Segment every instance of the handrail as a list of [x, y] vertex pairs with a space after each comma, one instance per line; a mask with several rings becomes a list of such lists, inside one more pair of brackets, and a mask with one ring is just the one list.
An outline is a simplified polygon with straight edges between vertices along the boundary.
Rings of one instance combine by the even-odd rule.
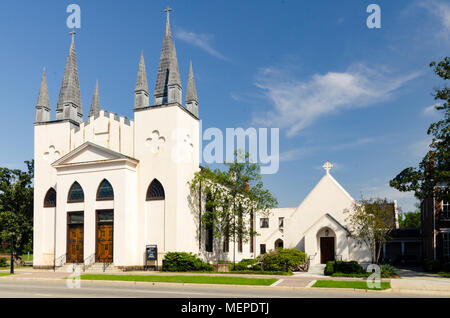
[[83, 271], [87, 271], [85, 270], [87, 269], [95, 263], [95, 258], [96, 254], [94, 253], [92, 254], [88, 257], [84, 259], [83, 266]]
[[103, 265], [103, 272], [105, 272], [105, 270], [113, 263], [111, 262], [104, 262]]
[[335, 258], [336, 261], [342, 261], [342, 255], [336, 255]]
[[67, 253], [64, 254], [60, 256], [56, 259], [55, 258], [54, 265], [54, 270], [55, 272], [57, 267], [62, 267], [66, 262], [67, 257]]

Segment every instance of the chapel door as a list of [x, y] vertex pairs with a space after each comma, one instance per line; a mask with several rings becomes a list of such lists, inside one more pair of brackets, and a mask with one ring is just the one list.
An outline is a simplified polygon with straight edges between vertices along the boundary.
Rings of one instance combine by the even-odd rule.
[[69, 212], [67, 215], [67, 257], [66, 261], [69, 263], [83, 263], [84, 249], [84, 212]]
[[325, 264], [329, 261], [334, 261], [335, 259], [335, 238], [333, 237], [321, 237], [320, 240], [320, 246], [321, 264]]
[[113, 219], [113, 210], [105, 210], [103, 211], [97, 211], [97, 222], [96, 245], [96, 262], [107, 263], [113, 263], [113, 228], [114, 224]]

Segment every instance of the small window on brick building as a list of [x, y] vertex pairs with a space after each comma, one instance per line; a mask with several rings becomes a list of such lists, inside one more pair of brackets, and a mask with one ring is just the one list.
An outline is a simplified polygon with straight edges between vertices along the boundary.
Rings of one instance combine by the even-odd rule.
[[450, 206], [449, 202], [445, 202], [444, 200], [442, 207], [442, 214], [444, 218], [450, 218]]

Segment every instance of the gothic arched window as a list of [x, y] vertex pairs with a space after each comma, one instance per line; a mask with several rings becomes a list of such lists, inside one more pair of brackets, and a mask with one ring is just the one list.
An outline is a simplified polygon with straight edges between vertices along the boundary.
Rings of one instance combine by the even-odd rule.
[[51, 188], [47, 191], [44, 201], [44, 207], [56, 207], [56, 193], [55, 189]]
[[83, 202], [84, 202], [84, 193], [82, 188], [78, 182], [74, 182], [69, 191], [68, 198], [68, 203]]
[[164, 200], [165, 198], [165, 194], [164, 189], [161, 183], [156, 179], [154, 179], [151, 183], [149, 187], [147, 192], [146, 199], [147, 201], [156, 200]]
[[97, 193], [97, 199], [98, 201], [105, 200], [113, 200], [114, 198], [114, 192], [112, 186], [109, 181], [108, 182], [105, 178], [100, 184]]

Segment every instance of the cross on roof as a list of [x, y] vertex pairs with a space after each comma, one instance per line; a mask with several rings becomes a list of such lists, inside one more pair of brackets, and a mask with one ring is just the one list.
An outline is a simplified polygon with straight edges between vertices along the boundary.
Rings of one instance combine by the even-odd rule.
[[168, 6], [165, 10], [164, 8], [164, 13], [165, 11], [168, 15], [170, 11], [173, 11], [171, 10], [173, 9]]
[[68, 34], [71, 34], [72, 36], [73, 37], [76, 33], [74, 29]]
[[324, 168], [327, 174], [329, 174], [329, 172], [333, 167], [333, 166], [328, 160], [322, 167]]

